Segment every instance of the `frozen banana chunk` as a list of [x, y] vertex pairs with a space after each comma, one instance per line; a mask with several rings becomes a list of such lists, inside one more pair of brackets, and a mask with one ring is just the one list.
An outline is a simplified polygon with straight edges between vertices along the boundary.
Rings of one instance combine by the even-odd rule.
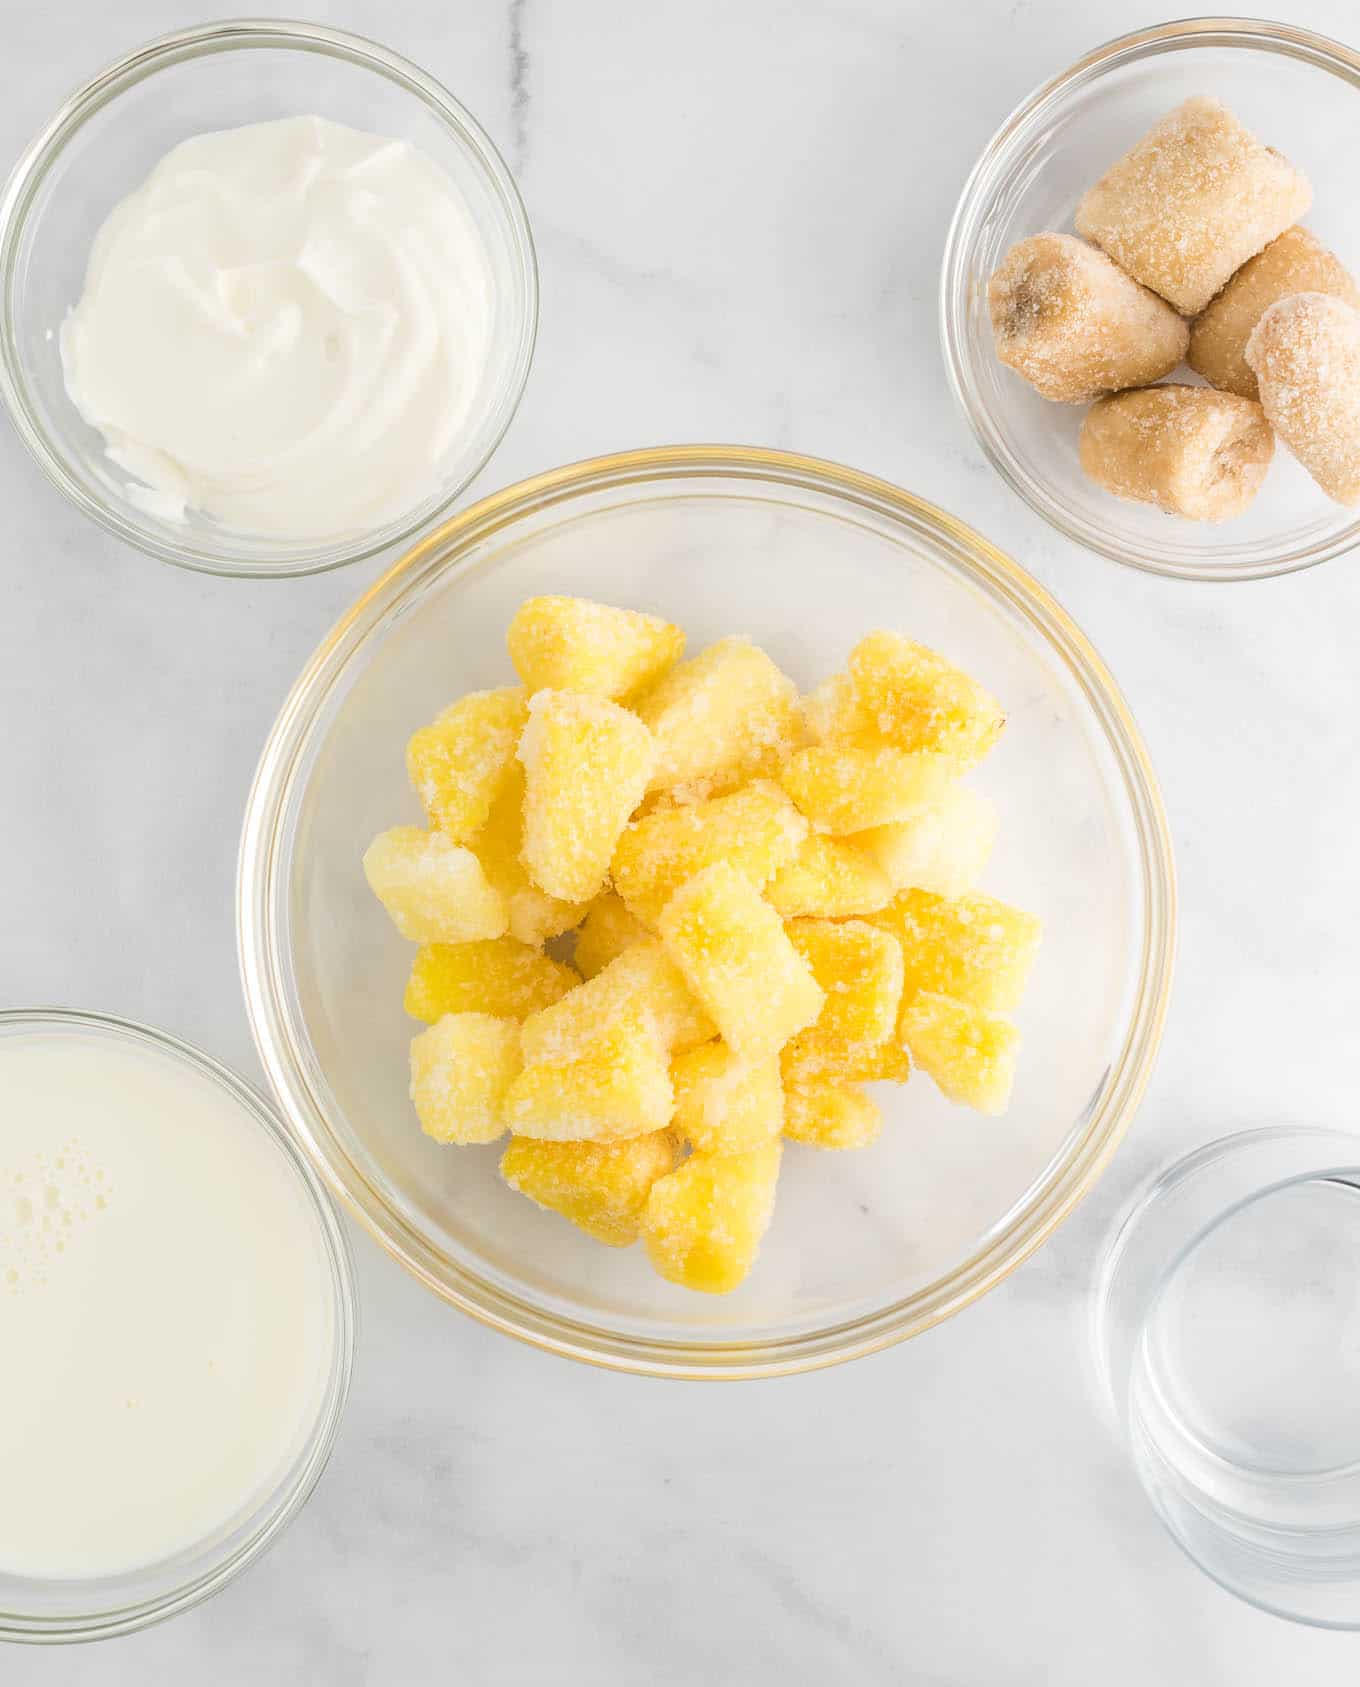
[[1330, 498], [1344, 505], [1360, 505], [1360, 314], [1342, 300], [1319, 293], [1304, 293], [1280, 300], [1264, 313], [1247, 343], [1246, 358], [1258, 379], [1265, 416], [1309, 474]]

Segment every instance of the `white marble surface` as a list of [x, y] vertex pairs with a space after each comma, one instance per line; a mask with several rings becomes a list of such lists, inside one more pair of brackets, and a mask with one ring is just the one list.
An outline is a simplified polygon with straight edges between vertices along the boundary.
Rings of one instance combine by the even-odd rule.
[[[265, 1561], [200, 1612], [134, 1639], [81, 1650], [0, 1655], [5, 1687], [470, 1683], [911, 1683], [923, 1687], [1339, 1686], [1357, 1679], [1360, 1639], [1294, 1628], [1239, 1605], [1192, 1570], [1162, 1533], [1094, 1409], [1083, 1370], [1082, 1313], [1093, 1252], [1117, 1203], [1155, 1165], [1227, 1129], [1282, 1119], [1353, 1125], [1360, 979], [1355, 625], [1360, 614], [1360, 560], [1267, 584], [1214, 589], [1146, 578], [1082, 554], [1051, 534], [995, 480], [948, 400], [935, 337], [935, 274], [947, 218], [975, 151], [1019, 96], [1097, 41], [1149, 20], [1126, 0], [977, 0], [947, 7], [910, 0], [572, 0], [350, 0], [316, 15], [376, 35], [430, 67], [483, 119], [518, 171], [537, 236], [543, 279], [543, 333], [525, 404], [480, 489], [609, 447], [710, 438], [794, 446], [883, 473], [960, 513], [1017, 555], [1073, 610], [1122, 681], [1160, 771], [1177, 841], [1184, 899], [1178, 993], [1157, 1074], [1135, 1129], [1100, 1189], [1031, 1264], [962, 1318], [870, 1362], [801, 1379], [710, 1388], [621, 1379], [541, 1356], [457, 1318], [356, 1237], [365, 1325], [352, 1403], [333, 1464], [308, 1510]], [[215, 583], [154, 564], [103, 537], [57, 499], [7, 428], [0, 428], [0, 702], [7, 728], [0, 738], [0, 1002], [87, 1005], [158, 1022], [257, 1074], [236, 980], [231, 891], [238, 818], [260, 742], [303, 657], [377, 566], [297, 583]], [[0, 147], [6, 162], [76, 82], [136, 41], [196, 18], [184, 0], [69, 1], [7, 10]], [[1274, 1], [1299, 21], [1341, 36], [1356, 28], [1351, 0]]]

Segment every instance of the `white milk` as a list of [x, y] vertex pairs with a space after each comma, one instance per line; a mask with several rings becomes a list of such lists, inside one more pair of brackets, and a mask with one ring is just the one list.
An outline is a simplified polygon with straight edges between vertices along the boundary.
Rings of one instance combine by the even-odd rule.
[[200, 1542], [242, 1517], [275, 1484], [315, 1421], [335, 1339], [332, 1290], [322, 1232], [297, 1173], [255, 1120], [218, 1084], [167, 1054], [93, 1031], [51, 1028], [0, 1037], [0, 1572], [42, 1578], [104, 1576], [146, 1565]]

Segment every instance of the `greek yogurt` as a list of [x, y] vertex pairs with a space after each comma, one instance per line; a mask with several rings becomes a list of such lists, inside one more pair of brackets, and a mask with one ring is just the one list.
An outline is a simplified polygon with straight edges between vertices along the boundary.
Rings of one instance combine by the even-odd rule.
[[94, 241], [81, 298], [62, 325], [61, 349], [67, 392], [85, 420], [103, 435], [110, 458], [143, 485], [139, 501], [166, 519], [197, 511], [234, 530], [295, 541], [347, 534], [377, 526], [421, 502], [438, 486], [440, 466], [465, 429], [491, 350], [494, 298], [491, 259], [463, 194], [441, 167], [414, 146], [305, 115], [199, 135], [176, 146], [110, 214]]

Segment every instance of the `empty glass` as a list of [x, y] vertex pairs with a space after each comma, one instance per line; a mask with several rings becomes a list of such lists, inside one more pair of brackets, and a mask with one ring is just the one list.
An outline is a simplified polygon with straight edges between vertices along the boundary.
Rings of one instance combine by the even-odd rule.
[[1097, 1367], [1142, 1483], [1173, 1536], [1196, 1563], [1228, 1590], [1273, 1613], [1321, 1626], [1360, 1629], [1360, 1136], [1330, 1130], [1276, 1128], [1225, 1138], [1176, 1163], [1140, 1194], [1117, 1228], [1097, 1282], [1093, 1332]]

